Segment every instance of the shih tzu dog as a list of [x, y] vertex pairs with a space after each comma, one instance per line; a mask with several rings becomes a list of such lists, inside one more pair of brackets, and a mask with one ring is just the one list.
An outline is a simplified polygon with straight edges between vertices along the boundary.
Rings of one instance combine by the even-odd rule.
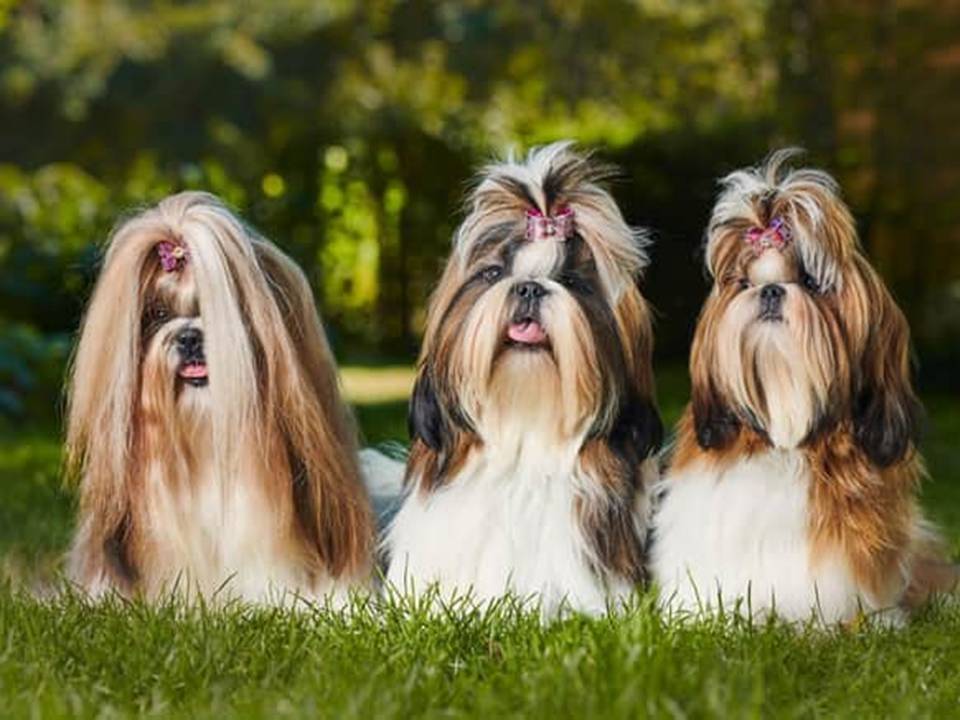
[[185, 191], [121, 223], [110, 240], [103, 268], [86, 314], [72, 368], [67, 436], [68, 466], [80, 487], [79, 521], [69, 563], [72, 579], [94, 596], [110, 591], [152, 599], [178, 589], [180, 595], [281, 602], [287, 598], [342, 599], [349, 588], [368, 583], [374, 534], [368, 502], [361, 482], [353, 420], [340, 397], [334, 363], [305, 276], [289, 258], [237, 218], [214, 195]]
[[407, 469], [408, 494], [386, 537], [390, 560], [387, 579], [396, 589], [418, 593], [434, 585], [442, 598], [467, 596], [481, 603], [508, 592], [536, 602], [547, 616], [562, 608], [597, 613], [630, 593], [643, 575], [647, 506], [645, 487], [653, 479], [662, 430], [654, 402], [651, 363], [652, 334], [648, 308], [636, 284], [647, 262], [642, 235], [628, 227], [604, 185], [611, 171], [559, 143], [532, 151], [523, 161], [510, 160], [486, 167], [469, 199], [466, 218], [455, 235], [453, 251], [431, 303], [409, 418], [412, 443]]
[[851, 214], [840, 198], [836, 182], [823, 171], [784, 167], [794, 151], [780, 151], [762, 167], [727, 175], [709, 223], [706, 248], [707, 269], [715, 281], [696, 328], [691, 357], [692, 401], [683, 418], [656, 517], [652, 551], [652, 571], [668, 606], [694, 611], [726, 608], [802, 620], [814, 617], [826, 623], [854, 621], [863, 611], [896, 621], [935, 591], [955, 582], [956, 570], [946, 563], [938, 537], [922, 517], [915, 498], [923, 467], [915, 445], [921, 408], [911, 386], [909, 332], [906, 320], [860, 247]]

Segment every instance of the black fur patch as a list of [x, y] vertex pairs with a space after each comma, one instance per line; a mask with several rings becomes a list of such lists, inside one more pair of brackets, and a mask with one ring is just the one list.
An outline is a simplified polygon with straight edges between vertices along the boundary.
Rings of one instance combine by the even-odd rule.
[[408, 415], [408, 430], [411, 440], [420, 440], [432, 450], [439, 452], [443, 449], [449, 438], [449, 433], [438, 397], [433, 384], [430, 371], [424, 367], [417, 379], [411, 397]]
[[491, 179], [505, 191], [524, 201], [529, 206], [533, 208], [538, 207], [538, 205], [527, 185], [518, 179], [505, 175], [496, 175]]
[[521, 235], [510, 240], [503, 245], [500, 252], [500, 257], [505, 273], [509, 273], [512, 269], [516, 254], [519, 250], [526, 242], [525, 238]]
[[318, 543], [320, 542], [319, 531], [317, 524], [317, 516], [312, 494], [309, 487], [309, 477], [306, 468], [302, 460], [288, 448], [288, 459], [292, 476], [292, 496], [297, 522], [305, 536]]
[[589, 184], [602, 185], [614, 179], [620, 175], [619, 171], [613, 166], [593, 161], [586, 157], [573, 156], [553, 166], [547, 172], [541, 184], [548, 209], [552, 210], [555, 202], [563, 195], [572, 191], [583, 192], [593, 192], [596, 188], [589, 188]]
[[655, 453], [662, 447], [664, 431], [662, 420], [657, 409], [649, 399], [633, 395], [623, 404], [616, 420], [609, 433], [610, 448], [633, 468]]
[[873, 464], [882, 468], [895, 464], [904, 458], [912, 447], [918, 443], [922, 424], [923, 411], [919, 403], [914, 397], [906, 396], [896, 399], [874, 389], [864, 389], [858, 397], [854, 409], [855, 440]]
[[737, 417], [723, 406], [718, 400], [714, 399], [708, 402], [694, 402], [693, 407], [694, 424], [698, 444], [705, 450], [719, 450], [728, 446], [737, 436], [740, 430], [740, 423]]
[[518, 222], [512, 221], [497, 224], [486, 229], [474, 241], [469, 254], [468, 262], [472, 265], [501, 243], [512, 238], [523, 237], [517, 232], [522, 230]]
[[648, 578], [644, 568], [645, 538], [638, 535], [635, 525], [632, 495], [626, 496], [611, 493], [599, 509], [600, 517], [594, 517], [592, 525], [588, 530], [595, 553], [599, 561], [593, 568], [595, 573], [602, 577], [612, 570], [622, 574], [635, 584], [645, 584]]
[[770, 189], [762, 194], [760, 201], [760, 213], [761, 219], [766, 226], [771, 222], [773, 213], [773, 208], [779, 194], [776, 189]]
[[103, 549], [106, 562], [115, 575], [123, 582], [131, 586], [137, 582], [139, 574], [130, 556], [129, 541], [131, 520], [129, 515], [125, 515], [114, 531], [104, 540]]
[[[577, 301], [590, 325], [599, 356], [604, 359], [607, 380], [626, 378], [624, 350], [613, 311], [608, 304], [602, 291], [594, 260], [583, 241], [576, 236], [567, 243], [564, 259], [557, 278]], [[612, 450], [632, 469], [662, 446], [664, 432], [661, 417], [650, 398], [644, 398], [618, 380], [611, 380], [614, 384], [611, 390], [623, 395], [617, 417], [612, 426], [604, 429], [597, 428], [594, 436], [605, 435]]]
[[552, 207], [560, 195], [573, 184], [576, 173], [574, 171], [576, 167], [569, 163], [561, 166], [551, 168], [543, 179], [542, 187], [545, 199], [548, 209], [552, 209]]

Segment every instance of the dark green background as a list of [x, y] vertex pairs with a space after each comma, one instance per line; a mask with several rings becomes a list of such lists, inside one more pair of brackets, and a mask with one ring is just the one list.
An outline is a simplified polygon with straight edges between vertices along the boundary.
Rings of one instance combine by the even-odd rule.
[[182, 188], [205, 188], [221, 194], [307, 268], [341, 360], [408, 360], [415, 352], [426, 298], [441, 266], [471, 169], [504, 149], [570, 137], [624, 168], [615, 193], [629, 221], [651, 228], [657, 240], [644, 290], [657, 308], [658, 364], [685, 363], [692, 326], [706, 288], [698, 252], [717, 177], [786, 144], [800, 145], [842, 181], [869, 253], [905, 308], [914, 329], [924, 390], [954, 391], [960, 339], [960, 11], [954, 2], [719, 0], [394, 1], [212, 0], [155, 3], [114, 0], [0, 0], [0, 416], [19, 425], [53, 423], [65, 357], [97, 267], [98, 249], [119, 213]]

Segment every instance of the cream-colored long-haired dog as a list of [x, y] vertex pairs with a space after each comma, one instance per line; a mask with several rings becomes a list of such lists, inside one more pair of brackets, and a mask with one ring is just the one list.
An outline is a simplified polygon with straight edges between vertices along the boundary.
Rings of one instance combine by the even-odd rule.
[[780, 151], [761, 167], [734, 172], [725, 178], [707, 230], [706, 259], [714, 284], [698, 322], [691, 355], [692, 402], [681, 422], [655, 525], [652, 567], [665, 601], [674, 608], [715, 610], [722, 605], [799, 620], [849, 621], [862, 612], [882, 612], [885, 619], [899, 619], [934, 591], [954, 584], [957, 570], [945, 562], [935, 534], [923, 520], [915, 498], [923, 467], [916, 445], [919, 404], [910, 384], [908, 323], [859, 245], [853, 220], [832, 178], [820, 170], [787, 168], [792, 151]]
[[388, 533], [389, 581], [400, 590], [419, 592], [435, 584], [443, 597], [469, 595], [480, 603], [510, 592], [535, 601], [547, 616], [563, 607], [597, 613], [627, 596], [642, 578], [647, 517], [647, 484], [653, 479], [662, 426], [654, 404], [651, 362], [652, 334], [647, 306], [637, 286], [647, 259], [642, 235], [628, 227], [603, 184], [611, 171], [562, 143], [536, 149], [525, 158], [487, 166], [469, 199], [467, 216], [455, 235], [453, 251], [431, 303], [410, 413], [412, 444], [407, 469], [408, 495]]
[[374, 534], [368, 501], [360, 479], [354, 425], [339, 393], [334, 363], [305, 276], [281, 251], [242, 222], [211, 194], [187, 192], [169, 197], [122, 223], [110, 239], [102, 271], [86, 314], [72, 369], [67, 437], [69, 470], [80, 482], [80, 516], [69, 563], [72, 577], [94, 596], [114, 589], [125, 595], [157, 596], [177, 588], [181, 594], [275, 602], [298, 596], [314, 599], [343, 596], [349, 587], [368, 583]]

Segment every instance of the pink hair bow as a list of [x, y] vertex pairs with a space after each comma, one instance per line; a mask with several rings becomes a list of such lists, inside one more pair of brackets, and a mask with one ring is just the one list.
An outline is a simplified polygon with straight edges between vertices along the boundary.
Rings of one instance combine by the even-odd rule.
[[536, 208], [526, 210], [526, 239], [531, 240], [539, 240], [558, 237], [565, 240], [573, 236], [574, 232], [574, 221], [575, 217], [573, 209], [567, 205], [557, 208], [556, 214], [551, 216], [546, 215]]
[[752, 226], [746, 233], [745, 240], [758, 255], [765, 250], [772, 247], [782, 251], [791, 242], [792, 236], [790, 229], [781, 217], [775, 217], [766, 228]]
[[156, 248], [163, 270], [167, 272], [172, 272], [181, 269], [186, 263], [188, 259], [188, 253], [186, 248], [179, 243], [167, 241], [163, 241], [157, 244]]

